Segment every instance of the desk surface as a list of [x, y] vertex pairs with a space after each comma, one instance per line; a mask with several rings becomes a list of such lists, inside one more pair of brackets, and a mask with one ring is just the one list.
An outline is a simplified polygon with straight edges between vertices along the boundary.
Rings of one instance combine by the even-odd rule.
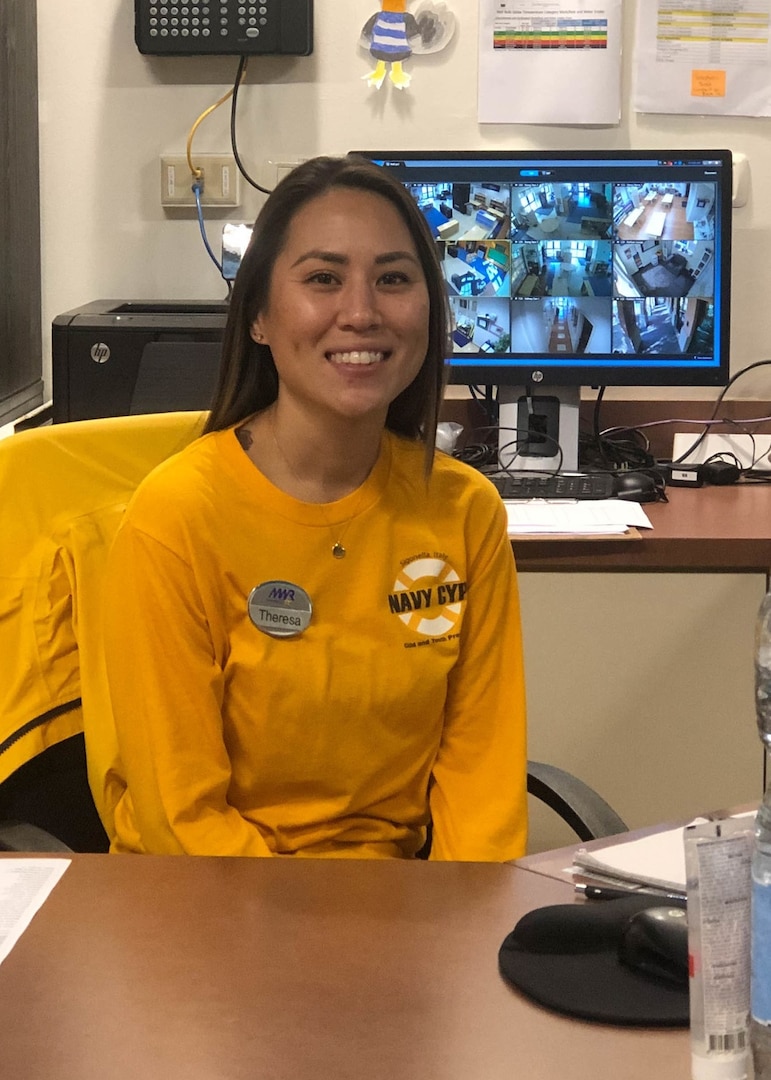
[[516, 1075], [533, 1080], [687, 1080], [691, 1072], [687, 1031], [620, 1029], [566, 1019], [533, 1005], [505, 984], [497, 972], [498, 946], [523, 913], [535, 907], [571, 899], [570, 887], [525, 869], [504, 865], [383, 861], [202, 859], [175, 857], [78, 855], [0, 970], [0, 1008], [3, 1018], [3, 1074], [33, 1080], [101, 1080], [108, 1075], [130, 1080], [416, 1080], [509, 1080]]
[[669, 503], [646, 504], [643, 508], [654, 526], [652, 530], [641, 530], [644, 539], [633, 542], [537, 539], [513, 543], [519, 569], [523, 571], [639, 571], [766, 572], [771, 566], [771, 484], [738, 484], [721, 487], [705, 487], [700, 489], [668, 488]]

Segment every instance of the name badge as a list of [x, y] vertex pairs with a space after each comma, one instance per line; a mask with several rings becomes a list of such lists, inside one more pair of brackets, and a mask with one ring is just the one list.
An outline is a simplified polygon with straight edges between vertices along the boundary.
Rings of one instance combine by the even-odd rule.
[[272, 580], [256, 586], [248, 596], [248, 614], [256, 628], [269, 636], [277, 638], [286, 638], [300, 635], [307, 629], [312, 617], [312, 603], [306, 591], [299, 586], [288, 581]]

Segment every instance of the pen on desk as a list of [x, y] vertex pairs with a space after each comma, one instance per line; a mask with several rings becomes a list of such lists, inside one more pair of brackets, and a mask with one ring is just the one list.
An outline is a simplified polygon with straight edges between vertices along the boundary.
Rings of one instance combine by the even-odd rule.
[[649, 896], [655, 898], [659, 898], [663, 901], [668, 900], [685, 900], [684, 894], [659, 892], [642, 888], [631, 888], [627, 889], [588, 885], [579, 883], [575, 885], [576, 893], [583, 896], [587, 899], [598, 900], [611, 900], [636, 895]]

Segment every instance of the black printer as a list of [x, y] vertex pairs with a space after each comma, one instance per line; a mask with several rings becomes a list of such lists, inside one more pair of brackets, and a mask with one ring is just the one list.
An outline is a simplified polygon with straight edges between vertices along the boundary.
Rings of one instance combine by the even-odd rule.
[[98, 300], [56, 316], [52, 325], [53, 423], [110, 416], [185, 410], [203, 410], [209, 408], [218, 375], [221, 344], [229, 305], [224, 301], [190, 301]]

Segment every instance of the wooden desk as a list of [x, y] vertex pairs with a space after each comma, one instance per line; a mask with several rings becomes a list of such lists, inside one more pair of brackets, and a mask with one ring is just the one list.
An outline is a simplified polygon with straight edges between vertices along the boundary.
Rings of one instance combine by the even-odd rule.
[[669, 503], [644, 504], [645, 511], [653, 525], [653, 530], [641, 530], [644, 539], [635, 542], [551, 540], [544, 538], [513, 543], [518, 566], [521, 571], [718, 572], [745, 572], [766, 573], [771, 567], [771, 485], [739, 484], [722, 487], [706, 487], [698, 489], [668, 488]]
[[571, 889], [541, 875], [506, 865], [287, 859], [264, 860], [79, 855], [0, 969], [0, 1005], [3, 1017], [3, 1075], [28, 1080], [263, 1080], [511, 1080], [514, 1076], [535, 1080], [689, 1080], [690, 1067], [688, 1031], [623, 1029], [589, 1024], [555, 1015], [528, 1002], [502, 980], [496, 967], [499, 944], [526, 910], [571, 898]]

